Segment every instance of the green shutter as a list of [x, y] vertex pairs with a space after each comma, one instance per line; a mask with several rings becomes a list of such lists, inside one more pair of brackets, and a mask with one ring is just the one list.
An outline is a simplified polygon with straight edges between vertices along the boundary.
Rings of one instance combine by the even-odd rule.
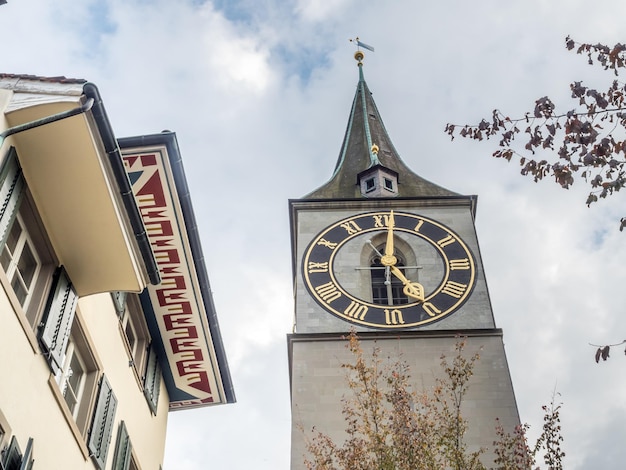
[[12, 146], [2, 165], [0, 172], [0, 249], [4, 246], [10, 229], [17, 214], [19, 206], [25, 185], [23, 174], [17, 158], [15, 150]]
[[34, 462], [31, 458], [33, 445], [33, 438], [29, 438], [26, 448], [22, 457], [22, 461], [19, 470], [31, 470]]
[[100, 383], [100, 387], [88, 442], [88, 448], [93, 461], [100, 470], [104, 469], [112, 433], [113, 424], [117, 405], [117, 400], [109, 383], [105, 376], [103, 375]]
[[131, 462], [131, 443], [124, 421], [121, 421], [118, 430], [117, 439], [113, 463], [112, 470], [128, 470]]
[[111, 293], [116, 310], [117, 314], [121, 317], [125, 311], [127, 292], [121, 291], [116, 291]]
[[161, 369], [155, 349], [153, 344], [151, 345], [148, 354], [148, 358], [145, 377], [144, 378], [144, 393], [149, 404], [153, 414], [156, 415], [157, 413], [158, 400], [160, 391]]
[[45, 349], [51, 368], [55, 371], [61, 368], [63, 359], [69, 339], [78, 297], [67, 274], [62, 266], [57, 269], [46, 306], [45, 321], [42, 326], [40, 338], [41, 342]]
[[9, 446], [3, 451], [2, 462], [3, 466], [2, 468], [6, 470], [19, 470], [20, 468], [22, 456], [16, 437], [12, 436]]

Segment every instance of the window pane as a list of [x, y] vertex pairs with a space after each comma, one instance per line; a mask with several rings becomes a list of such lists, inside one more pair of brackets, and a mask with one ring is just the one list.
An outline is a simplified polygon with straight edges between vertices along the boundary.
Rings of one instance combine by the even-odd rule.
[[6, 245], [5, 245], [0, 256], [0, 264], [1, 264], [4, 271], [7, 272], [12, 258], [11, 254], [9, 250]]
[[[408, 297], [404, 294], [402, 282], [395, 276], [389, 276], [379, 258], [375, 257], [370, 264], [371, 270], [371, 282], [373, 303], [383, 305], [398, 305], [410, 303]], [[403, 272], [404, 262], [396, 252], [397, 262], [396, 267]]]
[[15, 251], [15, 248], [22, 232], [22, 228], [19, 222], [15, 221], [11, 229], [7, 238], [6, 245], [12, 253]]
[[71, 360], [70, 366], [72, 374], [68, 379], [68, 383], [71, 388], [77, 393], [79, 390], [84, 373], [84, 369], [75, 349], [75, 352]]
[[30, 288], [33, 279], [36, 271], [38, 263], [34, 256], [29, 243], [26, 243], [22, 251], [18, 264], [18, 269], [20, 273], [25, 284], [26, 288]]
[[63, 395], [68, 406], [73, 415], [77, 412], [77, 408], [81, 399], [83, 380], [84, 382], [85, 371], [81, 360], [80, 359], [77, 349], [73, 347], [70, 354], [71, 356], [70, 362], [64, 373], [64, 378], [65, 382], [62, 387]]
[[68, 387], [65, 392], [64, 395], [65, 401], [72, 415], [74, 415], [77, 405], [78, 402], [77, 399], [72, 392]]
[[137, 340], [132, 324], [132, 321], [129, 317], [125, 328], [125, 333], [127, 338], [130, 350], [134, 359], [135, 353], [135, 348]]
[[16, 221], [13, 225], [10, 231], [5, 245], [3, 248], [1, 257], [0, 262], [5, 272], [7, 272], [9, 268], [11, 260], [12, 260], [15, 253], [15, 249], [19, 239], [22, 229], [18, 221]]
[[19, 275], [15, 275], [11, 283], [12, 287], [17, 298], [21, 306], [23, 306], [27, 297], [28, 293], [21, 280]]

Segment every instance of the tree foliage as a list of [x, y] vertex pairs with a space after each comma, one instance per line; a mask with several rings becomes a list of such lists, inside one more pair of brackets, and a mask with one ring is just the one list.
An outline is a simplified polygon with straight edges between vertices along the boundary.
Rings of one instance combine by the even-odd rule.
[[[604, 87], [604, 91], [584, 85], [582, 81], [575, 81], [570, 84], [571, 97], [574, 103], [563, 111], [547, 96], [537, 99], [533, 109], [519, 118], [512, 118], [495, 108], [491, 116], [474, 125], [446, 124], [445, 132], [453, 139], [457, 136], [481, 141], [487, 139], [498, 139], [499, 148], [493, 152], [493, 157], [519, 161], [521, 173], [532, 177], [536, 183], [549, 175], [563, 188], [568, 189], [578, 177], [592, 187], [586, 202], [587, 206], [621, 190], [626, 184], [626, 111], [625, 107], [626, 85], [618, 79], [626, 64], [626, 45], [619, 43], [611, 47], [602, 44], [577, 43], [568, 36], [565, 40], [566, 48], [586, 57], [589, 65], [599, 65], [605, 70], [612, 71], [613, 77]], [[620, 231], [626, 227], [626, 216], [621, 220]]]
[[[346, 440], [341, 443], [336, 442], [328, 435], [315, 429], [304, 432], [308, 454], [305, 458], [305, 467], [310, 470], [487, 470], [481, 461], [485, 448], [470, 452], [464, 440], [469, 424], [462, 414], [462, 406], [479, 355], [465, 356], [465, 340], [458, 338], [454, 358], [441, 357], [442, 376], [437, 378], [435, 387], [429, 392], [417, 392], [411, 388], [409, 366], [403, 361], [383, 365], [378, 348], [374, 348], [370, 358], [366, 358], [357, 335], [353, 331], [348, 338], [348, 346], [355, 362], [342, 364], [351, 393], [342, 399], [342, 411], [346, 426]], [[493, 444], [495, 470], [527, 470], [536, 468], [535, 457], [543, 451], [543, 459], [549, 469], [562, 470], [563, 453], [560, 446], [562, 442], [559, 413], [560, 405], [554, 406], [554, 399], [552, 405], [543, 409], [545, 413], [543, 430], [535, 446], [531, 448], [527, 443], [527, 425], [520, 425], [509, 435], [499, 423], [494, 423], [498, 439]]]
[[[614, 347], [626, 344], [626, 340], [623, 340], [622, 342], [614, 344], [604, 345], [591, 344], [589, 345], [597, 348], [595, 355], [595, 363], [599, 363], [601, 358], [603, 361], [607, 361], [610, 356], [610, 351], [611, 347]], [[626, 355], [626, 348], [624, 352]]]

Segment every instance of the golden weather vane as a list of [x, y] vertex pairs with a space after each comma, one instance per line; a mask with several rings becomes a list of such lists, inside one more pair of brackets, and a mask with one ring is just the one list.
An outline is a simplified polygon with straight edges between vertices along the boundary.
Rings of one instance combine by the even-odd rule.
[[375, 51], [373, 47], [360, 41], [359, 37], [357, 37], [353, 39], [349, 39], [349, 41], [355, 43], [357, 46], [357, 50], [355, 54], [355, 58], [359, 63], [360, 64], [364, 56], [363, 52], [359, 49], [361, 48], [366, 49], [373, 52]]

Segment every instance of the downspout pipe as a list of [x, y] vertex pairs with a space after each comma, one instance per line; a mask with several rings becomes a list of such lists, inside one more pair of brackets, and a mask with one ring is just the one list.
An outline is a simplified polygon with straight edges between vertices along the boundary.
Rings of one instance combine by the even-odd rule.
[[127, 213], [151, 284], [156, 285], [160, 284], [161, 280], [157, 263], [152, 250], [142, 218], [135, 200], [127, 173], [124, 167], [120, 150], [102, 101], [99, 91], [95, 85], [88, 82], [83, 87], [83, 92], [87, 98], [93, 100], [92, 114], [94, 118], [99, 132], [115, 178]]

